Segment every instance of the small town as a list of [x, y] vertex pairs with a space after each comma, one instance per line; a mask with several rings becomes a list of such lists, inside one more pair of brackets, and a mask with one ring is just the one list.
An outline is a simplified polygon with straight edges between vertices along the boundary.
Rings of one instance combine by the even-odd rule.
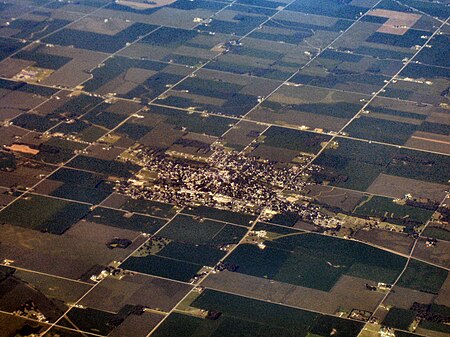
[[[215, 207], [232, 211], [258, 215], [262, 214], [260, 220], [269, 220], [273, 215], [281, 213], [297, 213], [303, 220], [314, 222], [324, 227], [335, 227], [340, 224], [337, 220], [320, 213], [318, 206], [301, 203], [294, 193], [302, 190], [307, 183], [302, 167], [297, 165], [291, 167], [274, 162], [264, 161], [242, 154], [217, 147], [206, 163], [195, 162], [173, 158], [151, 149], [140, 147], [133, 150], [132, 154], [137, 163], [144, 166], [146, 172], [154, 173], [155, 179], [148, 179], [148, 174], [144, 176], [139, 174], [134, 178], [116, 184], [117, 191], [137, 199], [144, 199], [174, 204], [180, 206], [202, 206]], [[319, 166], [312, 166], [312, 170], [320, 170]]]

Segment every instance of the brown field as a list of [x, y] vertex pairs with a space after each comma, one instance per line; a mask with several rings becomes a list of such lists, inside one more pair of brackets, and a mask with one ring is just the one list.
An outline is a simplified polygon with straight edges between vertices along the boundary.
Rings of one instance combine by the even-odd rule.
[[42, 83], [48, 85], [60, 85], [68, 87], [75, 87], [80, 83], [89, 79], [91, 76], [88, 71], [95, 67], [104, 60], [105, 56], [104, 54], [93, 51], [60, 46], [56, 46], [51, 48], [45, 47], [41, 47], [42, 51], [54, 55], [73, 58], [72, 60], [54, 72], [48, 77], [41, 82]]
[[[167, 93], [168, 96], [172, 96], [182, 98], [188, 99], [192, 100], [193, 104], [193, 107], [197, 107], [199, 111], [204, 110], [200, 107], [194, 105], [196, 104], [202, 105], [206, 105], [223, 106], [226, 102], [226, 100], [221, 98], [206, 96], [183, 92], [175, 90], [172, 90]], [[163, 98], [159, 101], [163, 103], [160, 104], [165, 104]]]
[[307, 195], [308, 197], [312, 197], [320, 202], [325, 203], [329, 205], [334, 207], [338, 207], [346, 211], [350, 212], [359, 204], [364, 195], [365, 194], [355, 191], [346, 190], [334, 187], [319, 185], [312, 185], [308, 187], [309, 191]]
[[113, 36], [132, 25], [132, 23], [124, 20], [113, 18], [102, 18], [86, 17], [81, 20], [76, 22], [70, 26], [70, 29], [80, 30], [81, 31], [94, 32], [100, 34], [109, 35]]
[[373, 244], [378, 246], [383, 247], [389, 250], [403, 254], [409, 254], [412, 247], [413, 239], [404, 234], [400, 233], [394, 232], [378, 229], [374, 229], [369, 231], [364, 230], [360, 230], [355, 233], [354, 236], [356, 239]]
[[313, 224], [301, 221], [299, 221], [292, 227], [294, 228], [306, 231], [313, 231], [311, 232], [317, 231], [319, 227], [317, 227], [314, 225]]
[[411, 147], [429, 151], [433, 151], [442, 153], [446, 154], [450, 154], [450, 137], [446, 135], [441, 135], [428, 133], [417, 131], [411, 137], [406, 143], [405, 145]]
[[297, 156], [299, 155], [299, 151], [290, 150], [276, 147], [268, 146], [261, 143], [256, 149], [248, 155], [255, 157], [259, 157], [268, 160], [280, 162], [289, 163]]
[[118, 0], [117, 3], [124, 6], [127, 6], [134, 9], [141, 10], [155, 8], [169, 5], [175, 2], [177, 0], [157, 0], [150, 2], [145, 1], [141, 0], [136, 0], [132, 1], [126, 0]]
[[137, 248], [138, 243], [140, 242], [136, 241], [126, 249], [109, 249], [105, 244], [87, 240], [85, 239], [91, 235], [89, 231], [84, 234], [84, 237], [72, 237], [65, 235], [60, 236], [15, 226], [5, 224], [0, 227], [2, 234], [2, 243], [0, 246], [0, 257], [15, 260], [12, 265], [32, 270], [73, 279], [79, 279], [95, 265], [106, 265], [115, 260], [122, 260]]
[[[448, 120], [447, 110], [436, 106], [428, 105], [420, 105], [416, 102], [402, 101], [386, 98], [379, 96], [374, 99], [370, 105], [368, 111], [373, 106], [382, 107], [394, 110], [410, 112], [417, 114], [429, 116], [426, 120], [430, 122], [437, 123], [448, 123]], [[443, 122], [446, 120], [447, 122]]]
[[26, 324], [35, 327], [41, 327], [39, 330], [41, 333], [49, 328], [50, 326], [49, 324], [39, 323], [25, 319], [21, 317], [10, 315], [4, 313], [0, 313], [0, 325], [3, 329], [0, 329], [0, 337], [6, 337], [15, 336], [17, 331], [22, 328]]
[[14, 152], [18, 152], [22, 153], [35, 155], [39, 153], [40, 151], [36, 149], [31, 148], [27, 145], [19, 144], [13, 144], [10, 146], [6, 146], [5, 148], [10, 150]]
[[34, 167], [28, 165], [24, 165], [19, 161], [18, 165], [19, 165], [16, 169], [10, 172], [4, 171], [0, 171], [0, 186], [7, 187], [19, 186], [28, 187], [32, 186], [43, 178], [38, 177], [42, 174], [46, 175], [51, 172], [51, 166], [41, 165]]
[[33, 109], [33, 112], [37, 113], [38, 115], [45, 116], [49, 114], [54, 112], [57, 109], [61, 107], [68, 102], [71, 98], [72, 92], [64, 90], [52, 97], [44, 103]]
[[282, 126], [290, 126], [294, 127], [307, 126], [310, 128], [322, 128], [326, 130], [332, 130], [336, 131], [342, 128], [346, 124], [347, 120], [342, 118], [309, 113], [292, 110], [282, 113], [276, 112], [260, 106], [251, 112], [247, 117], [252, 120], [267, 123], [271, 123]]
[[45, 296], [45, 295], [32, 286], [12, 276], [1, 282], [2, 295], [0, 298], [0, 310], [11, 313], [19, 309], [21, 305], [31, 300], [46, 317], [48, 321], [53, 322], [59, 318], [68, 307], [60, 301], [53, 301]]
[[411, 193], [414, 197], [427, 198], [440, 202], [445, 195], [446, 186], [440, 184], [422, 181], [401, 177], [388, 175], [381, 173], [369, 187], [366, 192], [383, 195], [385, 195], [396, 198], [402, 198], [406, 194]]
[[398, 116], [385, 114], [374, 112], [370, 112], [368, 116], [372, 118], [397, 122], [406, 123], [416, 125], [420, 125], [423, 121], [419, 119], [409, 118]]
[[137, 243], [141, 242], [145, 239], [142, 238], [140, 233], [130, 230], [113, 227], [84, 220], [81, 220], [70, 228], [64, 235], [68, 237], [72, 237], [76, 240], [77, 239], [84, 239], [101, 244], [105, 244], [114, 238], [127, 239]]
[[91, 145], [87, 150], [89, 156], [105, 160], [113, 160], [117, 158], [123, 151], [123, 149], [117, 148], [112, 148], [104, 149], [106, 148], [100, 145]]
[[436, 296], [432, 294], [422, 292], [415, 290], [410, 289], [397, 286], [395, 286], [393, 290], [386, 299], [385, 304], [389, 306], [393, 306], [405, 309], [409, 309], [413, 304], [415, 302], [426, 304], [432, 304]]
[[100, 94], [115, 93], [120, 95], [124, 95], [135, 88], [142, 83], [147, 79], [152, 76], [156, 74], [157, 72], [150, 70], [130, 68], [124, 73], [100, 87], [96, 92]]
[[92, 287], [90, 285], [45, 275], [20, 270], [16, 270], [14, 275], [23, 281], [30, 284], [33, 287], [37, 289], [49, 298], [56, 299], [68, 303], [74, 303]]
[[121, 337], [125, 336], [142, 337], [146, 337], [158, 323], [162, 320], [164, 316], [155, 313], [145, 312], [141, 315], [132, 315], [128, 316], [125, 320], [108, 335], [110, 337]]
[[147, 44], [141, 43], [136, 43], [131, 45], [125, 49], [119, 52], [118, 55], [124, 56], [132, 58], [138, 58], [145, 57], [150, 58], [154, 60], [162, 60], [167, 56], [171, 54], [172, 50], [170, 49], [157, 46], [152, 46]]
[[[250, 144], [255, 138], [256, 133], [261, 133], [266, 129], [266, 126], [260, 124], [247, 121], [242, 121], [237, 124], [231, 129], [227, 132], [223, 139], [227, 143], [226, 146], [235, 144], [240, 145], [244, 147]], [[254, 135], [249, 134], [251, 133], [255, 133]]]
[[[7, 205], [8, 204], [16, 198], [14, 195], [11, 195], [7, 194], [10, 188], [0, 187], [0, 208]], [[0, 177], [1, 179], [1, 174]]]
[[202, 143], [211, 145], [212, 144], [217, 140], [217, 137], [211, 136], [209, 135], [192, 132], [190, 132], [183, 136], [183, 139], [197, 141]]
[[18, 73], [23, 69], [33, 65], [35, 63], [32, 61], [28, 60], [24, 60], [13, 58], [8, 58], [0, 63], [0, 75], [4, 77], [10, 78], [14, 76]]
[[64, 185], [64, 182], [54, 180], [46, 179], [35, 188], [35, 192], [38, 193], [42, 194], [49, 195], [63, 185]]
[[0, 126], [0, 140], [1, 144], [6, 145], [6, 146], [11, 144], [16, 141], [16, 137], [20, 137], [26, 134], [28, 132], [27, 131], [23, 129], [13, 125], [8, 125], [10, 126]]
[[450, 307], [450, 273], [447, 278], [441, 288], [435, 301], [436, 304], [443, 305]]
[[171, 125], [164, 123], [160, 123], [157, 128], [154, 128], [139, 140], [140, 143], [150, 147], [163, 148], [170, 147], [175, 141], [183, 136], [184, 132], [180, 130], [175, 130]]
[[414, 256], [420, 259], [437, 265], [446, 268], [450, 268], [450, 242], [439, 240], [435, 246], [429, 247], [425, 246], [426, 238], [420, 238], [419, 242], [418, 242], [414, 251]]
[[168, 312], [191, 290], [192, 286], [182, 283], [145, 275], [137, 274], [133, 275], [125, 276], [121, 281], [113, 278], [107, 278], [82, 300], [81, 304], [97, 309], [118, 312], [125, 304], [138, 305], [143, 305], [157, 311]]
[[344, 308], [350, 311], [355, 308], [369, 311], [373, 311], [384, 295], [379, 292], [372, 292], [365, 290], [365, 283], [373, 283], [373, 282], [358, 278], [347, 276], [342, 276], [329, 293], [327, 292], [293, 285], [242, 274], [225, 271], [218, 274], [211, 274], [202, 285], [211, 288], [278, 303], [286, 304], [312, 310], [333, 314]]
[[16, 90], [14, 91], [5, 91], [4, 92], [0, 91], [0, 120], [12, 119], [22, 113], [26, 112], [46, 100], [46, 97], [35, 95], [31, 93], [24, 92]]
[[112, 193], [102, 204], [103, 206], [115, 208], [121, 208], [121, 207], [129, 198], [127, 196], [115, 193]]
[[415, 331], [416, 333], [421, 334], [428, 337], [448, 337], [448, 335], [447, 333], [430, 330], [424, 329], [420, 327], [418, 327]]
[[448, 116], [449, 110], [448, 108], [446, 109], [435, 109], [438, 111], [435, 111], [432, 113], [430, 115], [427, 119], [428, 122], [434, 123], [438, 123], [443, 124], [450, 125], [450, 122]]
[[377, 31], [381, 33], [393, 34], [400, 35], [404, 35], [422, 16], [422, 15], [381, 9], [375, 9], [369, 12], [370, 16], [375, 16], [389, 18]]

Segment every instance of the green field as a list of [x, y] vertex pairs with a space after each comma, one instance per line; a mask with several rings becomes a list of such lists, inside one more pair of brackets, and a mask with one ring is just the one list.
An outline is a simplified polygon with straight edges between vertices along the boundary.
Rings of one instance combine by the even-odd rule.
[[224, 245], [238, 243], [247, 231], [245, 228], [209, 220], [200, 221], [186, 215], [178, 215], [157, 234], [159, 236], [173, 240], [155, 255], [158, 256], [202, 266], [215, 266], [226, 253], [219, 249]]
[[158, 218], [136, 214], [130, 216], [126, 214], [126, 212], [100, 207], [98, 207], [85, 218], [89, 221], [114, 227], [131, 230], [142, 232], [150, 234], [154, 233], [166, 223], [166, 221]]
[[447, 241], [450, 241], [450, 230], [447, 229], [443, 227], [440, 227], [428, 226], [423, 233], [424, 236], [428, 236], [429, 237]]
[[247, 233], [245, 228], [235, 226], [211, 220], [205, 220], [203, 221], [197, 220], [190, 216], [184, 215], [178, 215], [166, 226], [157, 235], [174, 240], [195, 244], [217, 244], [236, 243]]
[[161, 257], [154, 255], [149, 255], [144, 257], [131, 257], [122, 264], [121, 268], [146, 274], [159, 276], [176, 280], [187, 282], [201, 269], [202, 265], [185, 262]]
[[139, 199], [135, 199], [127, 198], [124, 204], [121, 205], [121, 208], [128, 211], [142, 213], [164, 218], [170, 218], [175, 214], [175, 210], [173, 205], [154, 201]]
[[113, 327], [110, 323], [115, 316], [114, 314], [107, 312], [93, 309], [89, 308], [85, 309], [76, 308], [72, 308], [68, 313], [66, 317], [59, 322], [61, 326], [63, 326], [74, 329], [74, 328], [83, 330], [82, 331], [98, 333], [106, 335], [112, 331]]
[[241, 213], [232, 212], [225, 210], [210, 208], [211, 207], [199, 206], [201, 207], [191, 208], [183, 210], [183, 214], [188, 214], [200, 217], [209, 218], [214, 220], [218, 220], [249, 227], [253, 221], [254, 221], [256, 217], [252, 215]]
[[285, 236], [272, 241], [265, 241], [266, 247], [263, 251], [255, 245], [241, 245], [225, 260], [238, 266], [238, 272], [320, 290], [329, 291], [342, 275], [350, 275], [379, 282], [392, 283], [401, 271], [406, 261], [403, 257], [359, 243], [320, 235], [300, 233], [297, 235]]
[[354, 213], [366, 216], [372, 216], [390, 219], [396, 219], [408, 223], [409, 221], [416, 222], [420, 224], [423, 224], [427, 222], [433, 213], [433, 211], [407, 205], [401, 205], [393, 202], [393, 199], [387, 198], [386, 197], [372, 196], [369, 201], [363, 201], [360, 207], [355, 207]]
[[208, 266], [214, 267], [219, 260], [225, 255], [225, 252], [217, 249], [213, 247], [204, 245], [198, 245], [179, 242], [171, 242], [161, 251], [156, 255], [169, 258], [185, 261], [191, 263]]
[[282, 149], [286, 149], [309, 153], [316, 153], [322, 148], [321, 144], [329, 140], [330, 138], [329, 136], [289, 129], [278, 127], [272, 127], [264, 133], [265, 138], [264, 140], [264, 144], [270, 146], [277, 147]]
[[52, 198], [34, 195], [28, 195], [25, 197], [21, 198], [0, 212], [0, 223], [6, 223], [18, 226], [47, 232], [55, 234], [62, 234], [85, 215], [88, 213], [89, 205], [80, 204]]
[[399, 286], [434, 294], [438, 293], [446, 279], [449, 273], [444, 269], [439, 268], [417, 260], [411, 260], [405, 272], [397, 284]]
[[395, 307], [390, 309], [383, 321], [382, 324], [389, 327], [394, 328], [405, 330], [408, 330], [408, 328], [415, 318], [417, 313], [411, 310], [398, 308]]
[[256, 300], [211, 290], [206, 290], [190, 305], [204, 310], [213, 310], [221, 313], [220, 317], [216, 320], [201, 319], [177, 313], [171, 314], [153, 335], [158, 337], [173, 336], [181, 337], [196, 336], [225, 336], [246, 337], [263, 336], [304, 337], [311, 333], [320, 336], [327, 337], [335, 329], [334, 336], [351, 337], [357, 335], [362, 327], [363, 323], [318, 314], [302, 310]]
[[113, 192], [113, 183], [105, 179], [106, 177], [88, 172], [77, 170], [62, 168], [50, 176], [48, 179], [54, 181], [62, 182], [63, 184], [50, 193], [50, 195], [58, 197], [96, 204], [102, 201]]
[[447, 184], [446, 168], [450, 165], [450, 160], [448, 156], [405, 149], [399, 149], [394, 147], [378, 144], [347, 139], [338, 139], [338, 148], [329, 148], [319, 156], [315, 163], [325, 168], [325, 172], [320, 172], [315, 174], [318, 180], [330, 180], [333, 185], [363, 191], [367, 189], [380, 173], [413, 179], [436, 183]]
[[230, 128], [230, 125], [236, 121], [229, 118], [217, 116], [210, 116], [206, 117], [199, 114], [191, 114], [185, 111], [156, 106], [151, 106], [151, 113], [160, 116], [165, 119], [165, 122], [169, 124], [174, 125], [176, 129], [184, 129], [190, 132], [199, 133], [219, 137]]

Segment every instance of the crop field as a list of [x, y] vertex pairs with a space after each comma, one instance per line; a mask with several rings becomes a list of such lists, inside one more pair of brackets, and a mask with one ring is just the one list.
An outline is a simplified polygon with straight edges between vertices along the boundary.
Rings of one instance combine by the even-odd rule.
[[325, 135], [320, 135], [312, 133], [303, 132], [295, 130], [286, 130], [282, 128], [273, 127], [264, 133], [264, 144], [268, 146], [273, 146], [282, 149], [291, 150], [313, 154], [315, 154], [322, 148], [322, 144], [326, 143], [329, 139], [331, 138]]
[[448, 275], [447, 271], [438, 267], [435, 267], [419, 261], [413, 260], [408, 266], [408, 268], [397, 285], [425, 292], [437, 294], [441, 288]]
[[22, 317], [11, 315], [4, 313], [0, 313], [0, 324], [5, 327], [3, 331], [4, 335], [9, 334], [15, 333], [17, 331], [24, 331], [26, 332], [31, 331], [34, 333], [42, 333], [48, 329], [50, 325], [43, 323], [36, 322]]
[[433, 237], [441, 240], [450, 241], [450, 232], [448, 228], [444, 226], [440, 226], [436, 224], [431, 223], [427, 228], [424, 233], [425, 234], [430, 237]]
[[190, 216], [180, 215], [172, 220], [159, 234], [170, 239], [183, 241], [195, 244], [216, 243], [220, 244], [223, 243], [231, 243], [240, 239], [235, 237], [235, 235], [243, 235], [247, 230], [243, 228], [212, 220], [198, 220]]
[[13, 204], [0, 213], [0, 223], [5, 224], [9, 224], [42, 231], [47, 231], [54, 234], [62, 234], [73, 224], [85, 215], [88, 211], [88, 206], [81, 204], [35, 195], [34, 195]]
[[281, 235], [280, 238], [265, 242], [267, 248], [263, 250], [254, 245], [240, 245], [226, 261], [238, 265], [238, 272], [255, 276], [262, 277], [305, 287], [329, 291], [342, 275], [349, 275], [371, 280], [388, 283], [393, 282], [403, 267], [405, 262], [404, 258], [364, 245], [353, 242], [348, 242], [313, 234], [298, 233], [297, 235]]
[[[362, 142], [345, 139], [339, 139], [337, 149], [329, 148], [320, 156], [316, 162], [321, 165], [330, 169], [330, 172], [321, 172], [320, 175], [328, 175], [333, 185], [345, 187], [363, 191], [367, 190], [375, 193], [375, 190], [371, 184], [378, 181], [383, 175], [399, 177], [399, 179], [404, 178], [430, 183], [430, 187], [433, 186], [439, 190], [438, 184], [443, 186], [446, 184], [443, 167], [448, 157], [437, 154], [395, 148], [369, 142]], [[395, 184], [394, 178], [387, 184]], [[384, 189], [385, 193], [389, 195], [389, 191]]]
[[[408, 65], [400, 74], [399, 81], [390, 84], [386, 89], [386, 91], [382, 96], [393, 98], [397, 98], [405, 100], [410, 100], [422, 103], [426, 103], [438, 106], [440, 104], [446, 102], [445, 95], [440, 95], [447, 90], [449, 72], [446, 67], [442, 70], [436, 68], [436, 67], [420, 64]], [[425, 87], [421, 86], [421, 90], [417, 90], [418, 86], [423, 82], [428, 83], [432, 83]]]
[[380, 89], [388, 79], [394, 75], [401, 68], [402, 63], [398, 61], [375, 60], [371, 57], [332, 51], [326, 51], [291, 79], [292, 82], [355, 92], [360, 92], [365, 94], [369, 94]]
[[303, 86], [299, 87], [293, 86], [284, 86], [256, 109], [249, 114], [249, 118], [256, 121], [299, 127], [306, 127], [311, 129], [326, 130], [338, 130], [359, 111], [362, 106], [361, 100], [365, 97], [364, 95], [335, 91], [314, 87]]
[[108, 279], [98, 287], [95, 288], [88, 296], [83, 299], [82, 304], [88, 307], [103, 310], [118, 312], [126, 305], [145, 305], [152, 309], [162, 311], [168, 311], [181, 300], [184, 296], [191, 288], [189, 285], [153, 277], [141, 275], [136, 275], [132, 276], [127, 276], [122, 280], [112, 279]]
[[175, 208], [173, 205], [156, 202], [152, 201], [144, 200], [138, 200], [132, 199], [126, 196], [118, 194], [112, 194], [103, 204], [108, 207], [118, 208], [122, 209], [126, 211], [140, 213], [158, 217], [163, 218], [171, 218], [175, 213]]
[[66, 46], [72, 45], [77, 48], [111, 53], [120, 50], [126, 43], [134, 40], [140, 36], [150, 32], [156, 28], [157, 26], [139, 23], [135, 23], [112, 35], [66, 28], [57, 32], [44, 40], [45, 43], [56, 44]]
[[230, 37], [230, 35], [224, 34], [219, 34], [211, 35], [206, 32], [200, 32], [192, 30], [165, 27], [161, 27], [128, 48], [120, 52], [120, 55], [129, 57], [150, 59], [159, 61], [170, 62], [192, 66], [197, 66], [207, 61], [216, 55], [222, 50], [222, 46]]
[[222, 221], [230, 224], [234, 224], [244, 226], [250, 226], [252, 222], [256, 219], [254, 216], [248, 214], [231, 212], [223, 210], [213, 208], [205, 207], [197, 207], [195, 208], [183, 210], [183, 213], [195, 216], [195, 217], [206, 218], [214, 220]]
[[374, 197], [369, 200], [362, 202], [361, 207], [356, 206], [354, 213], [370, 216], [375, 216], [396, 219], [405, 219], [409, 220], [423, 224], [430, 218], [434, 211], [424, 209], [419, 207], [415, 207], [406, 205], [401, 205], [394, 203], [392, 199], [380, 197]]
[[123, 264], [121, 266], [122, 268], [150, 275], [153, 275], [180, 281], [188, 282], [202, 267], [202, 265], [161, 257], [157, 255], [149, 255], [144, 257], [132, 257]]
[[108, 208], [98, 207], [85, 218], [89, 221], [114, 227], [147, 233], [151, 233], [155, 232], [167, 222], [163, 219], [137, 214], [130, 214], [127, 212]]
[[195, 77], [190, 77], [170, 90], [165, 97], [158, 99], [157, 103], [172, 106], [233, 116], [245, 115], [254, 105], [258, 103], [258, 98], [265, 96], [274, 90], [281, 83], [277, 81], [262, 79], [253, 79], [246, 76], [238, 75], [210, 70], [201, 70], [197, 72]]
[[132, 176], [133, 172], [136, 172], [141, 168], [137, 165], [126, 162], [122, 162], [114, 160], [108, 160], [96, 158], [95, 156], [78, 156], [73, 160], [71, 161], [69, 166], [73, 168], [90, 171], [103, 174], [107, 174], [114, 177], [128, 177]]
[[158, 232], [158, 238], [163, 238], [150, 241], [149, 245], [142, 248], [121, 266], [128, 269], [154, 275], [172, 278], [181, 281], [188, 281], [204, 266], [214, 266], [226, 253], [219, 248], [228, 245], [238, 243], [248, 230], [244, 228], [212, 220], [197, 220], [197, 217], [193, 217], [185, 215], [178, 215]]
[[108, 196], [112, 191], [111, 183], [102, 179], [104, 177], [90, 173], [82, 171], [66, 169], [62, 169], [49, 177], [48, 184], [60, 185], [49, 194], [53, 196], [85, 202], [94, 203], [98, 203]]
[[[0, 301], [0, 307], [3, 312], [10, 313], [28, 301], [34, 302], [49, 319], [50, 322], [54, 322], [62, 313], [67, 307], [64, 303], [76, 299], [90, 289], [90, 285], [84, 285], [50, 276], [45, 277], [41, 275], [27, 272], [18, 271], [14, 269], [7, 269], [7, 267], [1, 267], [0, 272], [2, 276], [0, 283], [0, 289], [3, 295]], [[33, 288], [28, 285], [33, 283]]]
[[189, 305], [196, 308], [221, 312], [223, 314], [216, 320], [211, 320], [199, 318], [178, 313], [171, 314], [161, 327], [156, 333], [156, 336], [168, 336], [175, 331], [180, 336], [193, 336], [199, 333], [205, 336], [210, 336], [225, 333], [229, 336], [253, 336], [255, 332], [271, 336], [281, 335], [286, 336], [327, 336], [332, 330], [336, 330], [335, 334], [345, 336], [356, 336], [362, 327], [361, 323], [318, 314], [302, 310], [284, 307], [270, 303], [210, 290], [207, 290]]

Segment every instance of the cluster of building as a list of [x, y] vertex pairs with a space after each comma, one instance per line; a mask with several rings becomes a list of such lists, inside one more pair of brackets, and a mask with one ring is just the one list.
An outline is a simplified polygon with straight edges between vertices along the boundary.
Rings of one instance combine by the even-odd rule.
[[30, 301], [25, 302], [22, 306], [13, 312], [14, 315], [30, 318], [34, 320], [36, 320], [40, 322], [48, 322], [48, 321], [44, 314], [40, 311], [32, 300], [28, 300]]
[[173, 158], [154, 150], [146, 148], [137, 148], [133, 154], [139, 164], [144, 166], [146, 170], [157, 174], [157, 178], [152, 181], [141, 179], [132, 179], [118, 184], [117, 189], [122, 192], [137, 198], [151, 199], [169, 203], [194, 206], [198, 205], [215, 206], [240, 212], [255, 213], [260, 213], [265, 206], [276, 211], [297, 211], [297, 206], [293, 203], [288, 201], [279, 193], [284, 189], [300, 189], [305, 183], [298, 177], [298, 173], [301, 168], [297, 166], [290, 167], [282, 166], [269, 162], [262, 162], [254, 158], [240, 154], [219, 149], [215, 150], [206, 163], [202, 163]]
[[[239, 153], [218, 148], [214, 148], [214, 153], [209, 157], [207, 162], [195, 162], [171, 157], [164, 153], [144, 147], [139, 147], [132, 150], [132, 158], [150, 174], [137, 174], [134, 178], [127, 181], [118, 182], [116, 186], [117, 191], [137, 199], [145, 199], [163, 202], [183, 206], [206, 206], [253, 214], [262, 214], [262, 220], [266, 220], [278, 213], [296, 213], [306, 221], [312, 220], [327, 223], [331, 221], [326, 215], [319, 213], [319, 207], [299, 202], [294, 196], [285, 193], [286, 190], [291, 192], [300, 191], [307, 183], [302, 172], [302, 167], [298, 165], [289, 166], [262, 160]], [[152, 180], [147, 178], [153, 176]], [[338, 225], [333, 222], [333, 226]]]
[[119, 268], [112, 266], [108, 266], [101, 270], [99, 274], [93, 274], [90, 278], [90, 280], [95, 282], [97, 283], [101, 281], [107, 277], [110, 276], [114, 277], [118, 279], [122, 279], [124, 276], [133, 274], [132, 272]]

